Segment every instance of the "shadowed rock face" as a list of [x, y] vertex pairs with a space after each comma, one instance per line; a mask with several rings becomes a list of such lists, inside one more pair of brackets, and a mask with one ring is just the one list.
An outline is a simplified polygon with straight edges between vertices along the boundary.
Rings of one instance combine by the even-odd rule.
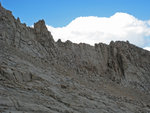
[[59, 40], [55, 42], [51, 34], [46, 28], [44, 20], [41, 20], [34, 24], [34, 28], [27, 27], [25, 24], [20, 23], [20, 19], [15, 19], [10, 11], [6, 10], [0, 4], [0, 112], [5, 113], [45, 113], [142, 113], [146, 113], [150, 112], [150, 52], [142, 49], [127, 42], [116, 41], [118, 42], [112, 42], [108, 45], [101, 43], [92, 46], [83, 43], [75, 44], [69, 41], [63, 42]]

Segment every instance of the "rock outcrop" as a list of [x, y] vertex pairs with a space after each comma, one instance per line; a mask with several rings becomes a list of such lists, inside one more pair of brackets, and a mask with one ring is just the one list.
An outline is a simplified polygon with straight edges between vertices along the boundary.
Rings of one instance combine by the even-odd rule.
[[116, 41], [118, 42], [112, 42], [108, 45], [101, 43], [92, 46], [84, 43], [76, 44], [69, 41], [63, 42], [59, 40], [55, 42], [51, 34], [47, 29], [44, 20], [41, 20], [34, 24], [33, 28], [27, 26], [21, 23], [19, 18], [15, 19], [11, 12], [11, 11], [5, 9], [0, 5], [0, 113], [149, 113], [150, 111], [150, 52], [142, 49], [133, 45], [128, 42]]

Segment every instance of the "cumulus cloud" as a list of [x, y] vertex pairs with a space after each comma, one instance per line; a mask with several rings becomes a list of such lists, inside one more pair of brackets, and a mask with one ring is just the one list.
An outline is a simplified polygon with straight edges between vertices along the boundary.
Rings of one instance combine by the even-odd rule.
[[143, 49], [150, 51], [150, 47], [146, 47]]
[[79, 43], [81, 42], [86, 43], [93, 45], [96, 43], [102, 42], [108, 44], [109, 44], [111, 40], [115, 41], [119, 40], [124, 41], [128, 40], [129, 42], [141, 47], [143, 47], [147, 46], [149, 39], [148, 37], [150, 37], [150, 20], [146, 21], [143, 21], [138, 19], [133, 16], [126, 13], [121, 13], [119, 12], [108, 18], [104, 17], [97, 17], [93, 16], [85, 17], [79, 17], [74, 20], [66, 26], [62, 27], [55, 28], [51, 26], [47, 26], [49, 30], [52, 34], [55, 40], [61, 39], [62, 41], [71, 40], [72, 42]]

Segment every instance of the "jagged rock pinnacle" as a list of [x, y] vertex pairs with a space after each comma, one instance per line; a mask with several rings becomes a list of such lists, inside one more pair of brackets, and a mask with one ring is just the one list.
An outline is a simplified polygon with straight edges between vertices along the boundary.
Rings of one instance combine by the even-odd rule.
[[42, 45], [46, 47], [52, 46], [50, 47], [54, 46], [54, 40], [51, 34], [48, 30], [45, 24], [45, 21], [43, 20], [39, 20], [38, 22], [34, 23], [34, 28], [36, 36], [37, 41]]
[[34, 23], [34, 28], [37, 33], [46, 32], [48, 31], [46, 25], [45, 26], [45, 21], [44, 20], [40, 20], [36, 23]]

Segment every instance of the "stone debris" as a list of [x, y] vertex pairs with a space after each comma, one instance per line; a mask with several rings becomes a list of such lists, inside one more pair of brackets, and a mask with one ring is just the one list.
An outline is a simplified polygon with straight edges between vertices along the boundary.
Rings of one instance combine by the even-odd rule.
[[63, 42], [59, 40], [55, 42], [51, 34], [47, 29], [44, 20], [41, 20], [34, 24], [33, 28], [29, 27], [21, 23], [19, 18], [15, 19], [11, 12], [2, 7], [0, 3], [0, 113], [150, 113], [150, 52], [129, 43], [120, 41], [114, 42], [113, 41], [108, 45], [101, 43], [92, 46], [84, 43], [76, 44], [69, 41]]

